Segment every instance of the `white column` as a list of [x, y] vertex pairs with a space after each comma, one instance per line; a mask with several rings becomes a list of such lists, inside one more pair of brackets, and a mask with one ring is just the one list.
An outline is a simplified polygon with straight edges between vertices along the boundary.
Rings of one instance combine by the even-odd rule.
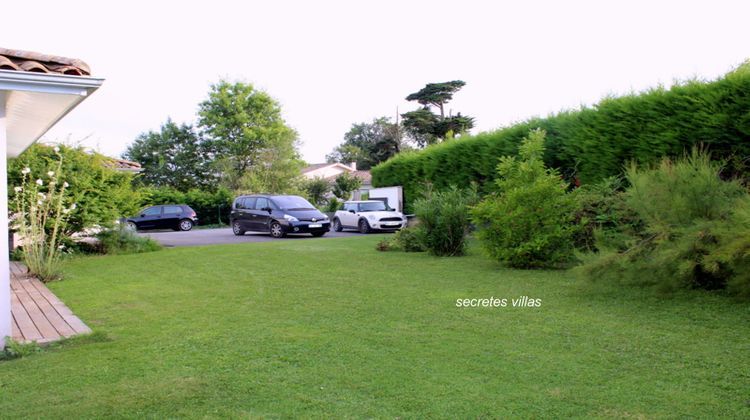
[[8, 204], [7, 199], [8, 195], [7, 180], [7, 149], [6, 126], [6, 93], [0, 90], [0, 350], [5, 346], [5, 337], [11, 337], [11, 318], [9, 258], [8, 239]]

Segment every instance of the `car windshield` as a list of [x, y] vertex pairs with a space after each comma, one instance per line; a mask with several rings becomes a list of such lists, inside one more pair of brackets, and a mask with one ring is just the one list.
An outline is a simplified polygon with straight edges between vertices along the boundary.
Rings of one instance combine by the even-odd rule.
[[315, 207], [313, 205], [303, 198], [298, 196], [277, 196], [272, 198], [282, 210], [315, 210]]
[[383, 202], [378, 201], [373, 202], [364, 202], [359, 204], [360, 212], [384, 211], [392, 210]]

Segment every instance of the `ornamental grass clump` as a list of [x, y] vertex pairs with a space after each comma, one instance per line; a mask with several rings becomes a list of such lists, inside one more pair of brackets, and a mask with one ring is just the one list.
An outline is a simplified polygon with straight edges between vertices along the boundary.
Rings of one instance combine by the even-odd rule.
[[30, 273], [36, 276], [42, 281], [47, 282], [61, 278], [61, 264], [64, 251], [63, 238], [69, 214], [76, 209], [76, 203], [68, 204], [66, 190], [69, 185], [60, 179], [62, 164], [62, 157], [59, 153], [59, 149], [55, 148], [57, 159], [57, 168], [36, 179], [28, 167], [21, 170], [22, 176], [21, 185], [14, 188], [14, 214], [12, 218], [12, 225], [23, 240], [22, 259], [28, 268]]

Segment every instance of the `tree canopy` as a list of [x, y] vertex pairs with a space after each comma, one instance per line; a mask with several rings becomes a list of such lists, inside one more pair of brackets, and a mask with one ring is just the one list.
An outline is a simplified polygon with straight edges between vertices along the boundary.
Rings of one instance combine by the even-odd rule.
[[178, 125], [169, 119], [161, 127], [160, 132], [150, 131], [139, 135], [123, 154], [124, 158], [140, 163], [143, 170], [138, 179], [139, 183], [159, 187], [171, 187], [183, 191], [195, 188], [214, 189], [217, 181], [213, 174], [211, 163], [212, 157], [208, 146], [191, 124]]
[[[407, 101], [415, 101], [422, 105], [422, 108], [402, 114], [404, 128], [407, 134], [421, 147], [441, 141], [469, 131], [475, 125], [472, 117], [464, 116], [459, 113], [454, 116], [450, 115], [446, 117], [444, 111], [444, 105], [453, 98], [453, 94], [464, 86], [465, 82], [457, 80], [439, 83], [429, 83], [419, 91], [406, 96]], [[439, 110], [439, 115], [432, 112], [429, 106], [436, 106]]]
[[465, 86], [465, 82], [458, 80], [439, 83], [429, 83], [423, 88], [417, 92], [411, 94], [406, 97], [406, 101], [416, 101], [427, 108], [430, 105], [436, 106], [440, 111], [441, 118], [444, 118], [444, 104], [451, 100], [454, 94], [464, 86]]
[[397, 124], [392, 123], [388, 117], [375, 118], [370, 124], [365, 122], [353, 124], [349, 131], [344, 136], [344, 141], [325, 157], [329, 163], [338, 162], [347, 163], [356, 162], [359, 169], [367, 170], [403, 150], [405, 146], [400, 128]]
[[342, 200], [348, 200], [351, 196], [353, 191], [359, 189], [362, 184], [362, 179], [348, 172], [344, 172], [335, 178], [332, 187], [332, 193], [338, 198]]
[[291, 187], [302, 165], [297, 148], [297, 134], [282, 118], [280, 105], [267, 93], [256, 89], [250, 84], [240, 82], [232, 83], [223, 80], [212, 86], [207, 99], [199, 104], [199, 124], [215, 156], [217, 167], [222, 175], [221, 183], [233, 190], [284, 192]]

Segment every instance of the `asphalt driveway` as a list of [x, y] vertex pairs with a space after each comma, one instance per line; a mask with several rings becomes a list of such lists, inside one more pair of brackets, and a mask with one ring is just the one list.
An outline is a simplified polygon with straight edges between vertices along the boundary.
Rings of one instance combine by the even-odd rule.
[[149, 237], [168, 247], [175, 246], [195, 246], [219, 244], [229, 244], [249, 242], [257, 242], [287, 240], [324, 240], [328, 238], [334, 238], [347, 237], [361, 235], [360, 233], [353, 231], [335, 232], [331, 231], [321, 238], [313, 238], [310, 234], [290, 235], [282, 239], [275, 239], [266, 233], [257, 233], [249, 232], [242, 236], [235, 236], [230, 228], [221, 228], [219, 229], [194, 229], [187, 232], [166, 230], [160, 231], [153, 231], [139, 232], [139, 235]]

